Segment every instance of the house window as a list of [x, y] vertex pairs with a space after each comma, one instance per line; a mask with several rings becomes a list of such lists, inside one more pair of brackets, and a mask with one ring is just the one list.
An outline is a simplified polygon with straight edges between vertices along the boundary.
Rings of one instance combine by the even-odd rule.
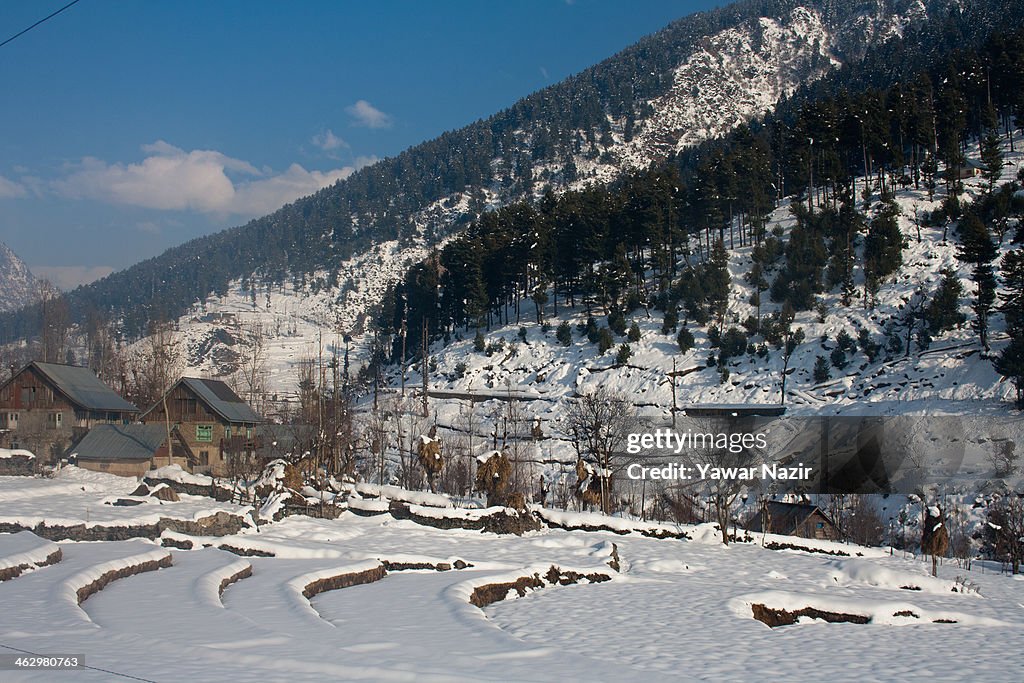
[[47, 416], [47, 427], [51, 429], [59, 429], [62, 425], [62, 413], [58, 412], [53, 413], [49, 413]]
[[205, 450], [201, 450], [199, 453], [199, 466], [209, 466], [209, 451]]
[[12, 412], [8, 414], [7, 424], [9, 429], [14, 429], [17, 427], [19, 414], [15, 412]]
[[196, 425], [196, 440], [200, 442], [212, 442], [213, 438], [213, 429], [212, 425]]
[[225, 439], [230, 439], [231, 437], [231, 427], [226, 425], [225, 430]]
[[253, 430], [251, 427], [247, 427], [246, 430], [246, 438], [247, 440], [251, 440], [253, 435]]
[[815, 525], [816, 529], [823, 529], [824, 527], [824, 523], [822, 522], [817, 522]]
[[54, 415], [55, 421], [55, 426], [59, 429], [62, 425], [62, 414], [63, 413], [59, 412]]

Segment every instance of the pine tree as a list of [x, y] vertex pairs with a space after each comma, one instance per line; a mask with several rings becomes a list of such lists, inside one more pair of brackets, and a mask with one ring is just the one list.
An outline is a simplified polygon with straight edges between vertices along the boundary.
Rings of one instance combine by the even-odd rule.
[[1018, 408], [1024, 409], [1024, 337], [1018, 336], [1012, 338], [1010, 343], [1001, 352], [994, 362], [995, 369], [1002, 375], [1011, 379], [1014, 385], [1016, 396], [1016, 404]]
[[1000, 296], [1002, 303], [1000, 307], [1005, 316], [1007, 331], [1011, 338], [1010, 344], [1003, 349], [994, 363], [995, 370], [1013, 381], [1016, 392], [1016, 402], [1018, 407], [1024, 408], [1024, 250], [1019, 249], [1007, 253], [1002, 260], [1002, 272], [1005, 290]]
[[631, 346], [625, 343], [620, 345], [616, 357], [616, 365], [625, 365], [632, 355]]
[[695, 341], [693, 334], [685, 327], [682, 327], [677, 336], [677, 343], [681, 352], [686, 353], [694, 347]]
[[556, 338], [560, 345], [567, 347], [572, 344], [572, 335], [570, 326], [567, 321], [562, 321], [559, 325], [556, 331]]
[[972, 278], [976, 287], [975, 301], [972, 306], [975, 313], [974, 329], [978, 332], [981, 345], [986, 352], [989, 348], [988, 337], [990, 314], [996, 299], [996, 290], [997, 284], [992, 264], [997, 254], [997, 250], [988, 229], [977, 215], [971, 213], [964, 216], [959, 225], [960, 245], [958, 256], [962, 261], [972, 264]]
[[828, 360], [824, 356], [818, 355], [816, 358], [815, 364], [813, 370], [814, 381], [818, 384], [828, 381], [831, 377], [831, 373]]
[[720, 320], [724, 317], [728, 302], [730, 283], [730, 276], [728, 268], [728, 255], [723, 242], [720, 238], [715, 243], [712, 249], [711, 257], [703, 275], [706, 297], [710, 314]]
[[940, 270], [942, 278], [925, 309], [924, 317], [929, 333], [933, 336], [951, 330], [965, 321], [965, 317], [959, 310], [959, 300], [963, 293], [963, 286], [958, 276], [947, 267]]
[[988, 189], [990, 193], [994, 191], [996, 184], [1001, 176], [1002, 169], [1004, 164], [998, 133], [995, 129], [989, 128], [980, 142], [980, 159], [985, 168], [982, 172], [983, 177], [988, 181], [989, 185]]
[[865, 261], [865, 271], [868, 275], [880, 281], [898, 269], [902, 264], [903, 237], [898, 225], [897, 218], [900, 212], [892, 196], [888, 194], [883, 204], [883, 208], [875, 218], [871, 221], [865, 241], [864, 257]]

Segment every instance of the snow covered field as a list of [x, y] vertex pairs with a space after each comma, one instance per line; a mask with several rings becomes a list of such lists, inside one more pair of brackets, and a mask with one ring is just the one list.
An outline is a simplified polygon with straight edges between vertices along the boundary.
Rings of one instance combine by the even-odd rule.
[[15, 524], [25, 527], [33, 527], [41, 523], [66, 526], [83, 524], [87, 527], [106, 526], [135, 526], [155, 523], [161, 519], [170, 519], [194, 521], [222, 512], [241, 516], [248, 512], [248, 507], [219, 502], [204, 496], [182, 495], [180, 501], [170, 502], [153, 497], [129, 495], [139, 486], [135, 479], [68, 467], [52, 479], [24, 477], [0, 477], [0, 524]]
[[[927, 575], [928, 563], [882, 550], [816, 541], [806, 546], [848, 554], [767, 550], [754, 543], [723, 546], [711, 526], [681, 527], [693, 540], [549, 529], [514, 537], [463, 530], [439, 530], [386, 516], [366, 518], [346, 512], [337, 520], [292, 517], [218, 539], [196, 538], [198, 546], [216, 541], [274, 557], [241, 557], [214, 547], [187, 551], [161, 547], [157, 541], [48, 542], [27, 532], [0, 535], [0, 565], [42, 561], [59, 548], [60, 560], [0, 582], [0, 654], [24, 651], [42, 654], [81, 654], [90, 670], [0, 673], [3, 681], [111, 681], [126, 676], [153, 681], [391, 680], [396, 681], [735, 680], [751, 676], [800, 681], [841, 680], [1012, 680], [1024, 665], [1024, 578], [1001, 575], [977, 562], [970, 572], [947, 562], [935, 580]], [[103, 481], [64, 481], [0, 478], [3, 512], [19, 501], [33, 500], [50, 514], [73, 522], [83, 499], [64, 486], [73, 484], [92, 497], [102, 493]], [[774, 610], [811, 608], [869, 618], [871, 623], [830, 623], [802, 616], [798, 624], [772, 628], [753, 618], [754, 603]], [[595, 579], [568, 586], [541, 580], [520, 594], [511, 584], [524, 577], [546, 576], [554, 565], [564, 578], [572, 571]], [[507, 583], [482, 601], [474, 591], [482, 586]]]

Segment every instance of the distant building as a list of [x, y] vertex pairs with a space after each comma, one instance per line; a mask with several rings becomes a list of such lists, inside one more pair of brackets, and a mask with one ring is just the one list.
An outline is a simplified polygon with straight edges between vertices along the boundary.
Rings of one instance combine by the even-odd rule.
[[81, 438], [94, 426], [104, 424], [127, 424], [135, 419], [140, 411], [107, 386], [88, 368], [53, 363], [31, 362], [0, 387], [0, 447], [24, 448], [33, 452], [44, 462], [52, 462], [70, 446]]
[[192, 471], [197, 463], [194, 455], [177, 427], [172, 427], [171, 436], [173, 458], [169, 462], [168, 438], [166, 424], [131, 424], [127, 425], [100, 425], [95, 427], [79, 442], [68, 451], [67, 458], [81, 468], [124, 476], [140, 477], [151, 469], [172, 463]]
[[746, 527], [751, 532], [759, 533], [765, 530], [769, 533], [813, 539], [830, 540], [840, 540], [839, 529], [828, 516], [817, 505], [801, 503], [790, 503], [775, 501], [768, 501], [748, 519]]
[[257, 427], [265, 421], [226, 384], [220, 380], [185, 377], [174, 384], [164, 397], [142, 414], [141, 421], [147, 424], [166, 424], [164, 409], [165, 403], [172, 427], [177, 426], [182, 437], [195, 457], [195, 465], [189, 468], [194, 472], [212, 474], [216, 476], [231, 476], [236, 468], [255, 459], [258, 448]]
[[785, 405], [777, 404], [764, 404], [749, 403], [745, 404], [692, 404], [684, 407], [681, 412], [688, 417], [723, 417], [727, 418], [768, 417], [778, 417], [784, 415], [786, 411]]
[[955, 168], [951, 168], [946, 171], [947, 178], [952, 178], [955, 174], [955, 179], [964, 179], [978, 176], [987, 171], [987, 166], [976, 159], [966, 158], [963, 164]]

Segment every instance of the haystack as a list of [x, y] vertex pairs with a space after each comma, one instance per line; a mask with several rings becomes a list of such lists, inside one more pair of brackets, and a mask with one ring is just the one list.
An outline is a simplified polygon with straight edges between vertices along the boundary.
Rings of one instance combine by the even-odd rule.
[[480, 463], [477, 470], [476, 481], [476, 489], [487, 494], [487, 506], [506, 506], [511, 489], [512, 466], [507, 456], [498, 451], [493, 451], [478, 458]]
[[435, 492], [435, 482], [436, 478], [442, 471], [444, 464], [444, 460], [441, 453], [441, 441], [430, 436], [421, 435], [417, 442], [416, 449], [419, 463], [425, 474], [431, 491]]

